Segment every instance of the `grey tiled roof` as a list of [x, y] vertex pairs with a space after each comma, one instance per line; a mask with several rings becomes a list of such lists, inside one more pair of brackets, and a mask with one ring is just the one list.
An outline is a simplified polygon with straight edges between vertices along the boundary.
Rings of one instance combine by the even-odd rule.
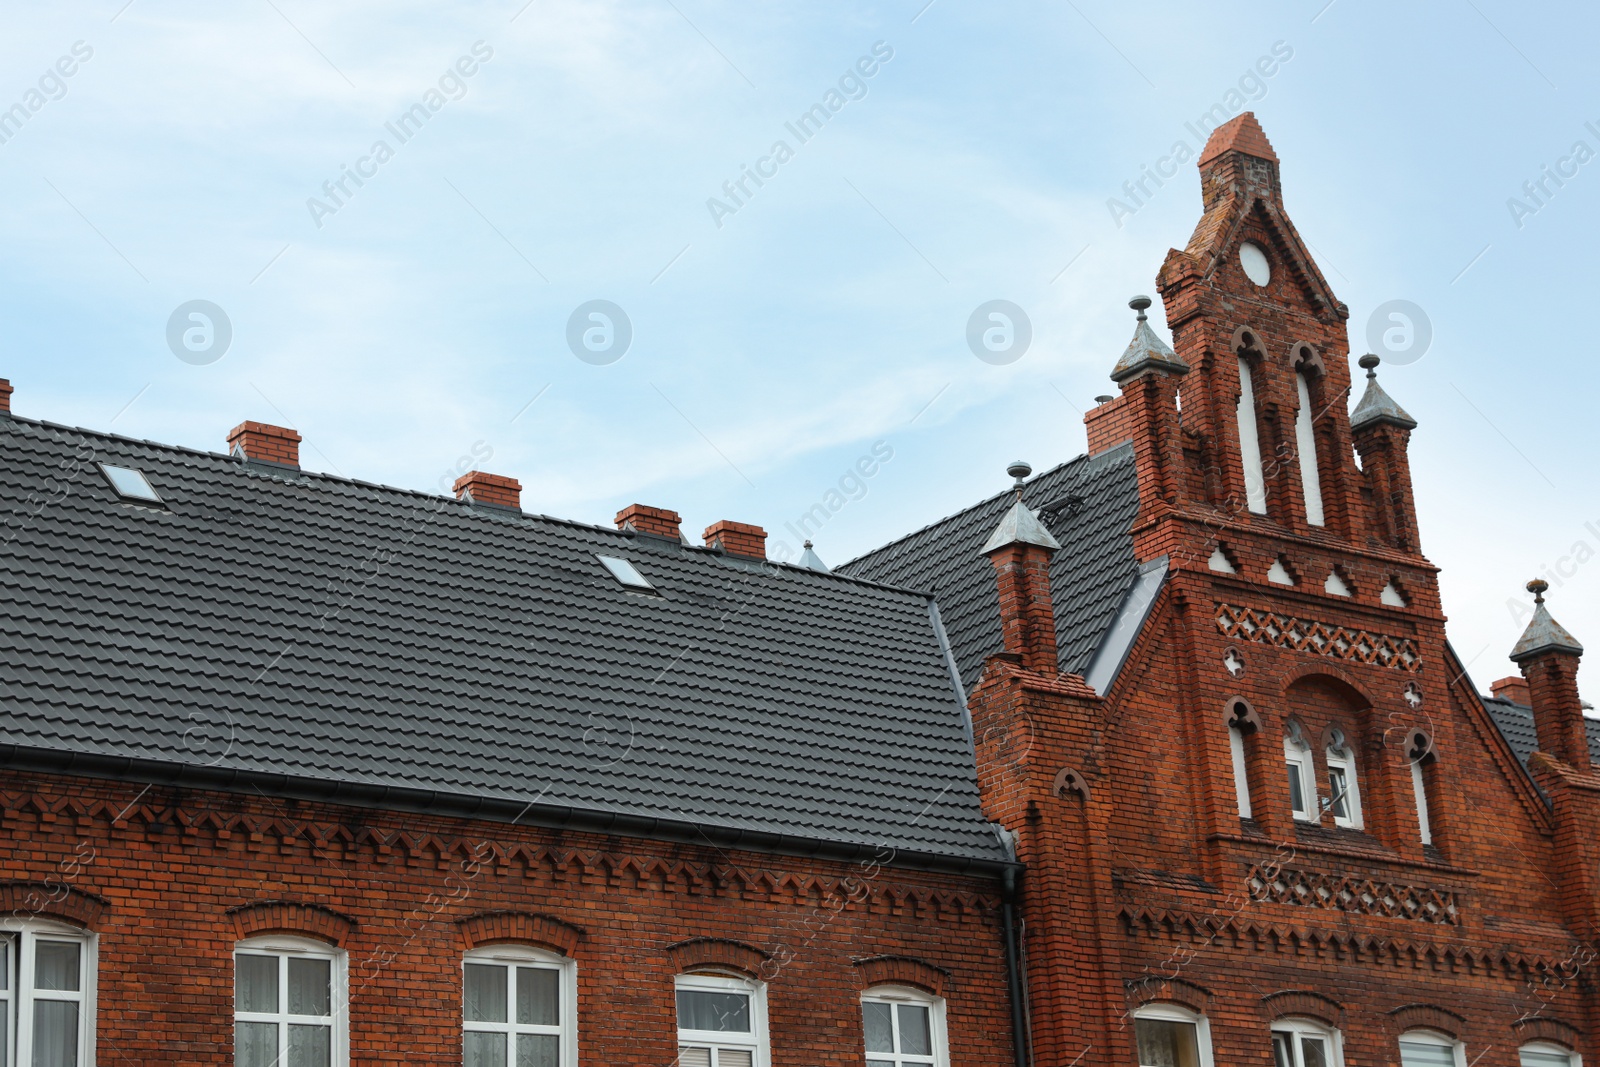
[[[531, 812], [600, 812], [630, 828], [654, 821], [959, 859], [997, 862], [1006, 856], [980, 811], [969, 740], [926, 595], [805, 569], [745, 561], [676, 542], [42, 423], [0, 417], [0, 752], [11, 763], [66, 754], [179, 767], [355, 786], [533, 807]], [[120, 501], [94, 462], [140, 468], [166, 502], [157, 508]], [[596, 561], [597, 552], [631, 559], [660, 595], [627, 591]]]
[[[1481, 698], [1485, 708], [1510, 745], [1518, 760], [1525, 766], [1529, 756], [1538, 746], [1532, 708], [1510, 701], [1486, 695]], [[1600, 767], [1600, 721], [1586, 717], [1585, 723], [1591, 760]]]
[[[1052, 558], [1050, 573], [1061, 669], [1082, 674], [1138, 572], [1129, 528], [1139, 505], [1132, 445], [1125, 443], [1092, 458], [1080, 457], [1035, 476], [1023, 486], [1023, 501], [1037, 513], [1062, 547]], [[978, 553], [1015, 498], [1009, 489], [976, 505], [836, 568], [837, 572], [934, 593], [966, 688], [975, 686], [984, 659], [1003, 648], [993, 564]]]

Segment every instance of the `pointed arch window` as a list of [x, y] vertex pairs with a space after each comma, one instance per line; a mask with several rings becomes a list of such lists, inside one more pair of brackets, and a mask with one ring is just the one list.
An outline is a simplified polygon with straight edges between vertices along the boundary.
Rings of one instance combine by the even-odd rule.
[[1250, 512], [1263, 515], [1267, 512], [1265, 479], [1260, 447], [1252, 371], [1249, 359], [1240, 354], [1238, 361], [1240, 392], [1236, 415], [1246, 493], [1246, 502]]
[[1325, 526], [1324, 504], [1321, 489], [1319, 461], [1314, 425], [1318, 412], [1314, 407], [1314, 392], [1312, 385], [1314, 377], [1322, 371], [1321, 359], [1309, 344], [1299, 343], [1291, 347], [1291, 361], [1294, 366], [1298, 406], [1295, 420], [1296, 450], [1298, 458], [1305, 515], [1308, 525]]
[[1329, 783], [1329, 794], [1327, 806], [1337, 826], [1352, 829], [1361, 829], [1362, 821], [1356, 760], [1352, 749], [1341, 730], [1334, 727], [1325, 753]]
[[1420, 729], [1413, 732], [1407, 752], [1421, 843], [1425, 845], [1433, 845], [1433, 837], [1428, 784], [1428, 765], [1433, 763], [1435, 758], [1431, 739]]

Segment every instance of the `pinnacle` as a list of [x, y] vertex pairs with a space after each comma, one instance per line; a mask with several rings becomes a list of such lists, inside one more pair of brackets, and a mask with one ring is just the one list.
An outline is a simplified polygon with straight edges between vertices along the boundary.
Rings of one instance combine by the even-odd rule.
[[1201, 168], [1214, 159], [1230, 151], [1234, 151], [1277, 163], [1278, 158], [1253, 113], [1247, 111], [1218, 127], [1212, 133], [1197, 163]]

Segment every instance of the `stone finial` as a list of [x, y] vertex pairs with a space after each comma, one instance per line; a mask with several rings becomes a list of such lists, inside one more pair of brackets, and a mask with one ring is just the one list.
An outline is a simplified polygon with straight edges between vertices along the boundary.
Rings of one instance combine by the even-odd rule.
[[1358, 429], [1366, 425], [1385, 423], [1409, 430], [1417, 427], [1417, 422], [1386, 393], [1377, 381], [1376, 370], [1381, 361], [1377, 355], [1369, 353], [1360, 358], [1359, 365], [1367, 371], [1368, 385], [1350, 420], [1351, 429]]
[[1527, 583], [1526, 588], [1535, 595], [1534, 615], [1523, 634], [1511, 652], [1510, 658], [1519, 664], [1538, 657], [1547, 652], [1560, 652], [1576, 655], [1582, 655], [1583, 646], [1551, 616], [1545, 603], [1544, 596], [1550, 585], [1542, 579], [1535, 579]]
[[1128, 301], [1129, 307], [1137, 312], [1135, 333], [1129, 345], [1111, 372], [1111, 378], [1120, 384], [1147, 371], [1158, 370], [1176, 375], [1187, 374], [1190, 368], [1150, 327], [1146, 311], [1152, 304], [1151, 297], [1139, 294]]

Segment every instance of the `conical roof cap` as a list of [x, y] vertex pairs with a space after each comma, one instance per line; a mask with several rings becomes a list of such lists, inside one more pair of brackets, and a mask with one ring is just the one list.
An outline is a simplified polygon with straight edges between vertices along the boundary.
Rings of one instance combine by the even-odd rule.
[[1365, 391], [1350, 419], [1352, 430], [1371, 423], [1386, 422], [1408, 430], [1416, 428], [1418, 423], [1390, 397], [1377, 381], [1375, 369], [1379, 362], [1378, 356], [1368, 354], [1361, 358], [1360, 365], [1368, 370], [1368, 383]]
[[986, 555], [996, 550], [1015, 543], [1033, 544], [1053, 552], [1060, 549], [1061, 545], [1031, 510], [1023, 503], [1019, 497], [1003, 518], [981, 550], [980, 555]]
[[1584, 649], [1577, 640], [1551, 616], [1544, 602], [1543, 595], [1549, 584], [1539, 579], [1528, 583], [1528, 589], [1535, 593], [1535, 609], [1533, 618], [1510, 654], [1512, 660], [1519, 663], [1549, 651], [1558, 651], [1581, 655]]
[[1186, 374], [1190, 368], [1165, 342], [1160, 339], [1149, 325], [1145, 310], [1152, 304], [1148, 296], [1135, 296], [1128, 304], [1138, 312], [1135, 332], [1129, 345], [1110, 373], [1111, 378], [1119, 384], [1149, 369], [1159, 369], [1176, 374]]

